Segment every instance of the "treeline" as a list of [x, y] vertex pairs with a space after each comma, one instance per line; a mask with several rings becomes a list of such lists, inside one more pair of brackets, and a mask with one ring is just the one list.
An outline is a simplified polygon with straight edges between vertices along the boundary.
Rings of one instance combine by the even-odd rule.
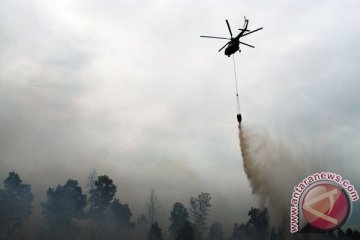
[[[94, 170], [89, 176], [86, 195], [77, 181], [70, 179], [63, 184], [47, 190], [45, 200], [40, 204], [43, 223], [35, 236], [24, 236], [22, 231], [25, 221], [29, 219], [32, 213], [33, 196], [30, 185], [24, 183], [16, 172], [10, 172], [8, 176], [3, 182], [3, 189], [0, 189], [0, 239], [37, 239], [41, 240], [54, 239], [100, 239], [109, 240], [113, 239], [154, 240], [161, 240], [165, 239], [163, 232], [159, 224], [159, 219], [163, 215], [161, 205], [154, 191], [151, 192], [147, 201], [145, 213], [138, 217], [135, 222], [131, 222], [132, 214], [128, 204], [122, 202], [115, 197], [117, 189], [111, 178], [106, 175], [98, 176]], [[225, 238], [222, 223], [214, 222], [208, 228], [207, 220], [211, 207], [211, 195], [207, 193], [201, 193], [197, 196], [190, 197], [189, 208], [180, 202], [175, 202], [168, 218], [170, 222], [169, 230], [171, 239], [180, 240], [246, 240], [269, 239], [286, 239], [280, 234], [270, 230], [267, 209], [262, 210], [255, 208], [251, 208], [248, 214], [249, 218], [246, 223], [234, 224], [232, 235]], [[345, 232], [339, 230], [327, 233], [324, 239], [360, 240], [359, 232], [348, 228]]]

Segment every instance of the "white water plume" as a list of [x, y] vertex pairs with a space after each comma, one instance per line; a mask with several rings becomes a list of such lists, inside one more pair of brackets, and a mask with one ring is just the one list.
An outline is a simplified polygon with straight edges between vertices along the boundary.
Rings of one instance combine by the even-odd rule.
[[287, 141], [286, 144], [282, 141], [275, 139], [264, 133], [246, 128], [240, 124], [239, 129], [240, 146], [243, 160], [244, 169], [251, 186], [253, 194], [257, 197], [261, 208], [267, 207], [270, 215], [270, 223], [273, 228], [286, 228], [289, 223], [289, 213], [290, 199], [294, 187], [300, 180], [304, 178], [307, 171], [304, 167], [303, 160], [303, 152], [299, 150], [300, 146], [296, 146], [295, 143]]

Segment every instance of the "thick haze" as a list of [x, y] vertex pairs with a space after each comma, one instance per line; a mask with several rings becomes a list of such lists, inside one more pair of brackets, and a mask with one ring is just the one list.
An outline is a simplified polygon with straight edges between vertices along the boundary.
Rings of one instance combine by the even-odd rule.
[[[0, 4], [0, 178], [4, 179], [9, 171], [17, 171], [25, 182], [32, 184], [38, 204], [48, 187], [63, 184], [68, 178], [77, 179], [85, 186], [87, 176], [93, 168], [100, 174], [107, 174], [117, 183], [119, 200], [129, 203], [135, 219], [143, 211], [145, 199], [154, 188], [165, 208], [166, 220], [171, 205], [176, 201], [188, 202], [189, 197], [203, 191], [210, 192], [213, 198], [212, 217], [228, 223], [244, 221], [248, 210], [254, 204], [249, 185], [243, 170], [237, 134], [236, 111], [232, 65], [231, 59], [216, 51], [226, 42], [210, 39], [201, 39], [200, 35], [228, 36], [225, 18], [229, 20], [233, 31], [242, 26], [244, 14], [250, 19], [249, 28], [265, 27], [263, 30], [243, 38], [244, 42], [255, 45], [255, 50], [242, 46], [242, 53], [236, 55], [241, 106], [245, 123], [264, 130], [273, 137], [300, 144], [315, 157], [301, 164], [312, 166], [316, 170], [329, 170], [342, 174], [360, 190], [359, 164], [360, 124], [360, 67], [360, 19], [358, 15], [359, 1], [243, 1], [176, 1], [25, 1], [3, 0]], [[360, 212], [358, 204], [354, 204], [354, 212]], [[360, 224], [359, 220], [353, 215], [354, 224]]]

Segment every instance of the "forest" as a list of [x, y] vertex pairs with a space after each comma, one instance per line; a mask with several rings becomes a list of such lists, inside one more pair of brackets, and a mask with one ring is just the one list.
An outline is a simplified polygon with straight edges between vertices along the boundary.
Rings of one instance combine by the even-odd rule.
[[[190, 196], [188, 206], [181, 202], [175, 202], [170, 212], [162, 215], [160, 201], [152, 189], [146, 203], [146, 211], [134, 220], [131, 210], [128, 203], [124, 203], [116, 197], [117, 187], [109, 176], [105, 175], [98, 176], [95, 170], [90, 173], [87, 185], [87, 191], [84, 191], [77, 180], [69, 179], [63, 185], [59, 185], [54, 188], [49, 187], [46, 193], [46, 198], [42, 200], [40, 204], [42, 220], [41, 224], [31, 237], [22, 231], [32, 215], [34, 207], [33, 203], [34, 199], [30, 184], [23, 183], [18, 173], [11, 171], [3, 181], [3, 185], [0, 189], [0, 240], [21, 239], [37, 239], [41, 240], [52, 239], [56, 240], [65, 239], [98, 239], [163, 240], [167, 239], [182, 240], [232, 240], [285, 239], [285, 229], [275, 231], [270, 227], [267, 209], [261, 209], [253, 207], [248, 211], [248, 219], [242, 223], [234, 223], [232, 233], [226, 237], [221, 222], [208, 223], [208, 216], [212, 207], [210, 193], [204, 192], [200, 193], [196, 196]], [[317, 235], [316, 239], [360, 240], [360, 232], [349, 228], [345, 230], [338, 229]], [[169, 222], [167, 231], [171, 234], [163, 234], [163, 230], [159, 223], [160, 217], [165, 217]]]

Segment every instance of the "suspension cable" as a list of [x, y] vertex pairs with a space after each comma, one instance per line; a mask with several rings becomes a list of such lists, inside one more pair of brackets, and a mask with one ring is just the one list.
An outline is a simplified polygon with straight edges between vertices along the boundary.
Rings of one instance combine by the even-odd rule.
[[240, 104], [238, 90], [238, 84], [236, 70], [235, 56], [234, 55], [236, 54], [231, 55], [233, 56], [233, 62], [234, 74], [234, 78], [236, 90], [236, 94], [237, 108], [237, 113], [240, 114]]

